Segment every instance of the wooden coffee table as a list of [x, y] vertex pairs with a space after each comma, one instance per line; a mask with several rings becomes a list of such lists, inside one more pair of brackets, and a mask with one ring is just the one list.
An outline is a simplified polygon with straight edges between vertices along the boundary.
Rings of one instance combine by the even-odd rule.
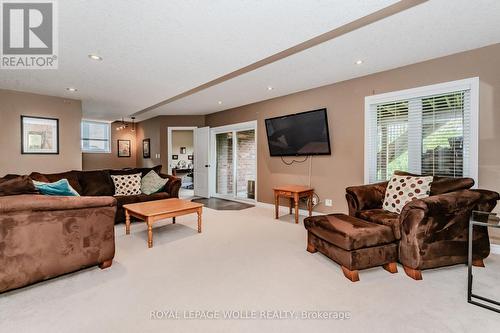
[[148, 248], [152, 248], [153, 244], [152, 225], [156, 221], [172, 217], [175, 225], [175, 217], [195, 213], [198, 215], [198, 233], [201, 233], [202, 229], [202, 212], [203, 204], [175, 198], [167, 199], [145, 202], [124, 205], [126, 220], [126, 234], [130, 234], [130, 216], [133, 216], [146, 222], [148, 227]]

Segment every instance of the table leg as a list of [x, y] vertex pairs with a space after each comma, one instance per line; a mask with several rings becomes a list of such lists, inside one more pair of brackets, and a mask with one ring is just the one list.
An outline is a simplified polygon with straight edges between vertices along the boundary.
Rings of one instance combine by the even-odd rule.
[[313, 194], [310, 194], [308, 202], [309, 217], [313, 216], [312, 215], [313, 201]]
[[279, 217], [279, 195], [276, 193], [274, 194], [275, 198], [275, 219], [278, 219]]
[[173, 217], [172, 219], [172, 223], [175, 224], [176, 222], [176, 217]]
[[299, 216], [299, 197], [297, 192], [294, 196], [295, 213], [295, 223], [298, 224]]
[[152, 228], [153, 220], [149, 218], [148, 218], [146, 222], [147, 222], [148, 230], [148, 248], [152, 248], [153, 246], [153, 237]]
[[127, 209], [125, 209], [126, 228], [126, 233], [127, 235], [130, 234], [130, 215]]
[[289, 210], [289, 214], [292, 214], [293, 207], [294, 203], [294, 199], [291, 197], [290, 196]]
[[198, 209], [197, 213], [198, 219], [198, 233], [201, 233], [202, 231], [202, 208]]

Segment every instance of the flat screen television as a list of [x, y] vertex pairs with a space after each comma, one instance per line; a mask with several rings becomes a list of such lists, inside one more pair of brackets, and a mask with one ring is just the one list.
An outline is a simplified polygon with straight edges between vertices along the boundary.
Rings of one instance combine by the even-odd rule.
[[265, 120], [270, 156], [294, 156], [317, 155], [331, 155], [329, 132], [327, 114], [326, 108], [294, 114], [267, 119]]

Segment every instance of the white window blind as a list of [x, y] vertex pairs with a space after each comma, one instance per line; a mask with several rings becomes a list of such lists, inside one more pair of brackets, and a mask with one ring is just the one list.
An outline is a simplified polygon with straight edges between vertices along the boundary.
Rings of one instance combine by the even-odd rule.
[[111, 153], [110, 144], [110, 137], [111, 133], [110, 124], [106, 122], [102, 122], [94, 121], [83, 120], [81, 126], [82, 139], [81, 140], [81, 147], [83, 152], [92, 153]]
[[[477, 177], [477, 130], [473, 124], [473, 120], [471, 102], [471, 85], [457, 86], [452, 85], [444, 90], [442, 85], [437, 85], [434, 95], [431, 86], [412, 91], [405, 91], [400, 94], [394, 93], [367, 97], [365, 151], [365, 177], [369, 183], [384, 181], [390, 178], [396, 170], [406, 171], [418, 174], [457, 177]], [[476, 91], [473, 96], [478, 96]]]

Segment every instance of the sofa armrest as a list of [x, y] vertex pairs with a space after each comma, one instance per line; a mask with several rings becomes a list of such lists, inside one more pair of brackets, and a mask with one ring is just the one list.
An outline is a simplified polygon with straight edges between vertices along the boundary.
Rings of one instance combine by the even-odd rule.
[[61, 196], [34, 195], [26, 195], [4, 196], [0, 198], [0, 213], [8, 213], [22, 211], [45, 211], [68, 210], [104, 207], [111, 207], [116, 206], [116, 199], [108, 196], [100, 197]]
[[[403, 265], [415, 269], [423, 269], [461, 263], [467, 256], [468, 229], [470, 215], [481, 199], [481, 193], [469, 190], [462, 190], [433, 196], [422, 199], [413, 200], [404, 207], [400, 215], [401, 233], [401, 238], [399, 246], [400, 261]], [[483, 259], [489, 255], [489, 243], [487, 230], [478, 230], [474, 236], [473, 250], [474, 258]]]
[[172, 197], [177, 197], [178, 199], [179, 192], [182, 182], [181, 178], [165, 174], [160, 174], [160, 178], [161, 177], [168, 180], [164, 188], [164, 192], [168, 193]]
[[481, 198], [474, 210], [486, 212], [491, 212], [496, 206], [499, 199], [500, 201], [500, 195], [498, 192], [487, 190], [477, 189], [473, 189], [475, 190], [471, 190], [471, 191], [479, 193], [481, 196]]
[[382, 208], [385, 193], [388, 182], [383, 182], [379, 183], [371, 184], [368, 185], [354, 186], [346, 188], [346, 198], [348, 203], [349, 211], [349, 215], [354, 216], [360, 211], [370, 209], [378, 209]]

